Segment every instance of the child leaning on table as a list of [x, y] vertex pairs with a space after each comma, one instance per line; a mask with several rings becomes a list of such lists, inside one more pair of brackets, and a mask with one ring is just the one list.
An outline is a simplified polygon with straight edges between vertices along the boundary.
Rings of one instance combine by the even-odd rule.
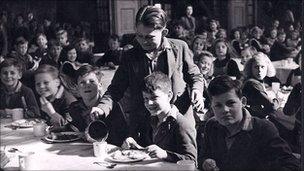
[[68, 111], [69, 105], [73, 102], [77, 99], [64, 89], [64, 88], [61, 84], [60, 80], [58, 76], [59, 70], [55, 67], [50, 65], [44, 64], [37, 69], [35, 73], [35, 86], [38, 96], [39, 94], [39, 99], [42, 118], [46, 120], [49, 124], [62, 126], [65, 122], [64, 118]]
[[[81, 98], [71, 104], [69, 110], [69, 115], [66, 115], [66, 119], [68, 122], [67, 129], [71, 129], [75, 131], [79, 131], [84, 132], [88, 126], [94, 119], [91, 118], [90, 113], [93, 107], [97, 107], [102, 96], [104, 94], [101, 82], [102, 78], [102, 74], [98, 67], [94, 67], [90, 65], [85, 65], [81, 67], [76, 71], [76, 77], [78, 90]], [[111, 114], [107, 117], [101, 120], [105, 122], [109, 129], [109, 134], [107, 140], [108, 143], [120, 146], [126, 137], [127, 131], [126, 122], [124, 118], [119, 104], [115, 103], [112, 110]]]
[[6, 117], [2, 115], [6, 114], [4, 113], [5, 109], [15, 109], [19, 108], [24, 110], [27, 109], [24, 114], [24, 118], [29, 118], [36, 117], [40, 115], [39, 108], [34, 95], [33, 91], [29, 88], [21, 83], [20, 80], [22, 76], [22, 71], [23, 67], [21, 63], [17, 60], [12, 58], [6, 58], [0, 65], [0, 77], [1, 81], [0, 86], [0, 109], [1, 117]]
[[[152, 158], [156, 158], [164, 160], [171, 162], [176, 162], [179, 160], [192, 160], [196, 162], [197, 156], [196, 133], [195, 127], [188, 119], [183, 116], [173, 104], [170, 104], [170, 101], [173, 95], [172, 92], [170, 79], [164, 74], [160, 72], [155, 72], [145, 77], [144, 82], [144, 88], [143, 93], [144, 103], [146, 108], [151, 115], [150, 120], [151, 129], [145, 134], [146, 138], [150, 140], [150, 145], [145, 148], [151, 157]], [[122, 148], [142, 148], [132, 137], [128, 137], [123, 143]]]

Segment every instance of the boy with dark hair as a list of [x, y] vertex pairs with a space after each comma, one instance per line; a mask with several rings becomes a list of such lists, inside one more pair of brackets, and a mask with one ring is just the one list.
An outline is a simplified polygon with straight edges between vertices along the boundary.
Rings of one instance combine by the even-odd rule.
[[132, 48], [123, 53], [122, 62], [115, 74], [110, 85], [99, 103], [98, 107], [92, 108], [91, 114], [98, 118], [100, 116], [105, 115], [107, 116], [112, 109], [113, 103], [119, 101], [128, 89], [132, 95], [129, 100], [130, 104], [130, 130], [129, 135], [137, 136], [142, 142], [142, 144], [146, 144], [145, 140], [141, 138], [141, 132], [145, 132], [145, 129], [150, 125], [146, 122], [149, 116], [144, 105], [143, 96], [141, 91], [144, 86], [143, 81], [145, 77], [153, 72], [158, 71], [167, 75], [171, 81], [172, 85], [172, 97], [171, 101], [189, 121], [195, 124], [192, 105], [199, 110], [203, 109], [204, 104], [202, 95], [203, 91], [204, 79], [198, 68], [193, 62], [193, 56], [188, 46], [185, 42], [179, 40], [166, 38], [168, 31], [166, 27], [167, 21], [166, 13], [160, 8], [153, 6], [145, 6], [140, 8], [136, 16], [136, 38]]
[[[182, 115], [174, 105], [169, 103], [173, 95], [171, 86], [171, 82], [169, 78], [164, 74], [160, 72], [155, 72], [145, 77], [144, 82], [143, 95], [145, 107], [146, 107], [150, 114], [150, 119], [151, 130], [145, 134], [146, 138], [150, 140], [150, 144], [146, 148], [147, 151], [152, 158], [157, 158], [168, 161], [172, 162], [176, 162], [179, 160], [192, 160], [196, 162], [197, 153], [196, 148], [196, 131], [194, 125]], [[141, 148], [132, 137], [126, 139], [123, 145], [123, 148], [131, 148], [129, 147]]]
[[299, 163], [295, 157], [293, 156], [289, 147], [285, 141], [280, 137], [277, 128], [269, 121], [252, 116], [250, 112], [245, 109], [245, 106], [247, 101], [246, 97], [242, 95], [241, 86], [240, 82], [236, 80], [232, 80], [229, 76], [219, 76], [212, 80], [209, 85], [208, 90], [211, 100], [211, 105], [214, 115], [207, 123], [205, 129], [205, 145], [199, 152], [199, 167], [203, 168], [203, 170], [210, 170], [218, 168], [221, 170], [299, 170]]
[[20, 108], [24, 110], [24, 118], [31, 118], [40, 116], [39, 108], [35, 98], [35, 96], [32, 90], [24, 85], [19, 81], [21, 79], [22, 75], [22, 70], [23, 66], [22, 65], [18, 60], [10, 58], [8, 58], [3, 61], [0, 65], [0, 77], [1, 81], [0, 86], [0, 104], [1, 116], [5, 109], [13, 109]]
[[89, 40], [85, 38], [81, 38], [77, 40], [77, 47], [76, 45], [77, 51], [77, 56], [78, 56], [76, 60], [81, 63], [87, 63], [92, 65], [93, 64], [93, 60], [94, 56], [92, 52], [92, 49], [91, 49]]
[[51, 40], [49, 43], [48, 48], [48, 52], [47, 56], [40, 61], [40, 65], [47, 64], [53, 66], [57, 68], [61, 67], [60, 66], [59, 60], [62, 49], [62, 48], [59, 42], [54, 40]]

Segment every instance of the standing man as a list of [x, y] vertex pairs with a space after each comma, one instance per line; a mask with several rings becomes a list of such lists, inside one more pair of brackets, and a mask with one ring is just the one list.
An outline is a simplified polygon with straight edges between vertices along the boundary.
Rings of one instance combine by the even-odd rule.
[[[97, 118], [103, 115], [107, 116], [113, 107], [113, 102], [118, 102], [129, 87], [131, 96], [130, 101], [132, 108], [130, 115], [130, 125], [129, 136], [133, 137], [140, 144], [144, 146], [150, 143], [150, 140], [140, 135], [145, 135], [147, 131], [150, 131], [149, 126], [150, 115], [145, 107], [142, 92], [145, 77], [153, 72], [158, 71], [168, 75], [172, 83], [172, 89], [173, 93], [172, 104], [176, 105], [180, 112], [186, 116], [189, 121], [195, 124], [192, 105], [196, 110], [200, 110], [204, 108], [203, 93], [203, 77], [200, 73], [198, 68], [193, 62], [193, 55], [185, 42], [180, 40], [165, 38], [169, 31], [166, 27], [167, 21], [166, 13], [162, 9], [152, 6], [145, 6], [140, 8], [136, 16], [136, 36], [133, 48], [124, 53], [122, 59], [122, 63], [117, 70], [107, 90], [103, 96], [98, 106], [93, 108], [91, 112], [91, 116]], [[159, 106], [155, 105], [156, 109]]]

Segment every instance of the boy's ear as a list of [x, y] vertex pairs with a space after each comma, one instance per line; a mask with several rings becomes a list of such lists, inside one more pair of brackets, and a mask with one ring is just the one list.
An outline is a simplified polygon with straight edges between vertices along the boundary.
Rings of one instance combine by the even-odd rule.
[[244, 108], [247, 104], [247, 98], [244, 96], [242, 96], [241, 101]]
[[169, 31], [167, 28], [164, 28], [162, 31], [162, 37], [164, 37], [168, 35]]
[[61, 79], [57, 78], [55, 80], [57, 86], [59, 87], [60, 85], [60, 80]]
[[171, 91], [169, 91], [168, 95], [170, 101], [173, 97], [173, 92]]

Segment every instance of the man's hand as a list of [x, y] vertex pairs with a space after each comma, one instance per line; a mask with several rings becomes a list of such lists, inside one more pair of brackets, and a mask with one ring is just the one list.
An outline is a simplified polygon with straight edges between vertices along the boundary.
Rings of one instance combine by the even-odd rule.
[[124, 149], [128, 149], [132, 148], [137, 149], [144, 149], [143, 147], [138, 144], [137, 143], [132, 137], [127, 137], [129, 138], [126, 138], [122, 145], [123, 150]]
[[198, 111], [200, 111], [204, 109], [204, 99], [202, 93], [198, 90], [194, 89], [193, 91], [192, 89], [191, 96], [191, 100], [194, 108]]
[[152, 145], [151, 145], [147, 147], [146, 148], [148, 153], [151, 158], [154, 158], [163, 159], [167, 158], [168, 155], [167, 152], [158, 146], [154, 144]]
[[105, 115], [105, 114], [103, 110], [97, 107], [92, 107], [90, 114], [90, 116], [92, 120], [93, 121], [106, 116]]

